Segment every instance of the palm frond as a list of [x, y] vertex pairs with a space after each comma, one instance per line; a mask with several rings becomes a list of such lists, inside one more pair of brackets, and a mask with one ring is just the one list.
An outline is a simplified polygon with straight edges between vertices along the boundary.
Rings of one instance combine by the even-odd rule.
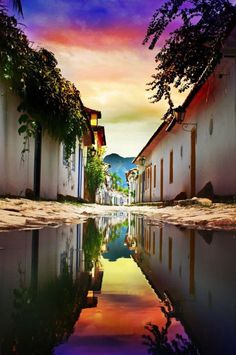
[[13, 7], [23, 18], [23, 10], [21, 0], [12, 0]]

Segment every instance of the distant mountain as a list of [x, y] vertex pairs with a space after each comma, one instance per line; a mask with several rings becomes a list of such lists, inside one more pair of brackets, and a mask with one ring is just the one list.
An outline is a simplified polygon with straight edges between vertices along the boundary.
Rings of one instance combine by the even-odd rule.
[[104, 158], [104, 162], [108, 164], [110, 164], [111, 168], [108, 170], [111, 172], [116, 172], [121, 178], [123, 187], [127, 187], [125, 173], [129, 170], [133, 168], [135, 168], [135, 164], [132, 164], [134, 157], [129, 157], [125, 158], [115, 153], [111, 153], [113, 154], [108, 155]]

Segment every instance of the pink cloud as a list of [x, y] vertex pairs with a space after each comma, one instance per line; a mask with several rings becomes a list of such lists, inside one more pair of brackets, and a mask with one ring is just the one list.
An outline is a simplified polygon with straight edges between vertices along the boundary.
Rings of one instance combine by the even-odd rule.
[[136, 28], [126, 26], [128, 27], [121, 27], [107, 28], [94, 30], [77, 28], [70, 27], [64, 28], [48, 28], [44, 30], [34, 31], [34, 36], [38, 40], [49, 43], [53, 43], [68, 46], [77, 46], [83, 48], [100, 50], [104, 49], [108, 49], [110, 50], [130, 47], [134, 47], [141, 44], [145, 34], [145, 29], [140, 27]]

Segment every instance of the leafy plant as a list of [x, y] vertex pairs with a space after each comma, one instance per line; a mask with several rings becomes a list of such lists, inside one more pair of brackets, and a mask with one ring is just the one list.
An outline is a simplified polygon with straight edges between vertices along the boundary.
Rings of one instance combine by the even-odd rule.
[[122, 180], [120, 176], [115, 172], [111, 173], [110, 174], [112, 182], [112, 188], [116, 190], [118, 190], [118, 189], [120, 186], [122, 182]]
[[168, 29], [170, 25], [177, 27], [169, 36], [165, 43], [156, 55], [156, 73], [152, 76], [153, 80], [149, 84], [149, 89], [155, 92], [151, 98], [153, 102], [158, 102], [163, 98], [168, 101], [169, 109], [163, 118], [167, 118], [173, 111], [174, 105], [172, 97], [172, 91], [173, 87], [177, 88], [181, 93], [194, 84], [201, 85], [212, 72], [219, 61], [222, 55], [221, 51], [223, 42], [229, 30], [231, 25], [234, 25], [236, 13], [236, 7], [231, 4], [229, 0], [169, 0], [164, 3], [154, 14], [148, 28], [144, 43], [150, 42], [149, 48], [152, 49], [157, 45], [164, 31]]
[[86, 271], [91, 271], [92, 268], [95, 262], [98, 260], [101, 253], [101, 249], [103, 238], [103, 233], [98, 230], [100, 229], [97, 228], [95, 220], [91, 218], [89, 218], [87, 222], [87, 223], [83, 240], [83, 247], [85, 255], [85, 267]]
[[19, 119], [20, 128], [19, 133], [29, 137], [35, 134], [35, 123], [39, 124], [42, 128], [47, 130], [49, 134], [60, 142], [64, 142], [66, 149], [66, 157], [69, 158], [76, 144], [76, 139], [81, 137], [88, 126], [88, 122], [80, 96], [78, 89], [70, 82], [62, 76], [60, 70], [57, 66], [57, 61], [52, 53], [43, 48], [36, 50], [32, 48], [25, 34], [19, 27], [15, 18], [7, 15], [3, 7], [0, 7], [0, 77], [6, 81], [7, 85], [21, 100], [18, 110], [22, 113]]
[[14, 290], [14, 312], [12, 315], [12, 326], [1, 340], [1, 354], [36, 355], [51, 355], [54, 347], [60, 343], [68, 339], [73, 330], [74, 325], [80, 313], [83, 306], [83, 301], [86, 295], [89, 282], [88, 275], [84, 284], [78, 280], [74, 281], [69, 271], [69, 267], [65, 264], [60, 276], [43, 286], [37, 290], [32, 287], [21, 286]]
[[105, 180], [105, 166], [101, 155], [97, 154], [93, 155], [93, 149], [89, 149], [88, 152], [88, 158], [86, 168], [85, 168], [87, 184], [90, 195], [92, 200], [94, 201], [95, 199], [95, 195], [96, 191], [101, 185]]

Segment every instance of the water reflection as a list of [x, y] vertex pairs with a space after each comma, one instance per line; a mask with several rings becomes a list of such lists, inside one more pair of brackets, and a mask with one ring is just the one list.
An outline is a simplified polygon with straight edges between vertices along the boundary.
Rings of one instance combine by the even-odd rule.
[[100, 293], [103, 277], [103, 267], [101, 263], [101, 252], [109, 249], [105, 246], [120, 237], [120, 229], [127, 230], [127, 220], [122, 224], [125, 216], [111, 216], [98, 219], [89, 219], [87, 223], [56, 228], [28, 231], [0, 233], [0, 315], [0, 354], [17, 354], [21, 355], [36, 354], [50, 355], [55, 345], [65, 341], [72, 332], [75, 323], [82, 309], [96, 307], [97, 303], [97, 298], [96, 294]]
[[194, 355], [198, 355], [200, 354], [197, 348], [186, 334], [183, 335], [178, 333], [175, 334], [175, 337], [170, 340], [169, 333], [172, 323], [172, 319], [178, 316], [175, 310], [168, 297], [166, 297], [161, 308], [166, 318], [166, 322], [165, 326], [161, 328], [157, 324], [148, 323], [145, 327], [149, 334], [143, 334], [144, 342], [142, 342], [146, 345], [150, 354], [171, 354]]
[[[181, 229], [171, 225], [153, 225], [152, 221], [144, 220], [138, 216], [135, 216], [130, 238], [135, 238], [137, 246], [134, 258], [139, 266], [159, 295], [163, 300], [166, 293], [171, 300], [179, 317], [184, 323], [186, 328], [200, 348], [201, 354], [235, 354], [236, 344], [235, 330], [236, 324], [236, 261], [235, 257], [236, 247], [236, 241], [235, 234], [227, 232], [197, 231]], [[159, 326], [159, 333], [156, 333], [159, 341], [162, 335]]]
[[[134, 261], [132, 257], [136, 251], [137, 245], [137, 241], [131, 230], [134, 226], [134, 222], [130, 215], [127, 221], [108, 220], [107, 218], [103, 218], [99, 223], [100, 231], [104, 231], [104, 236], [101, 251], [102, 252], [98, 260], [100, 266], [102, 265], [103, 276], [102, 283], [102, 289], [100, 293], [94, 289], [90, 289], [89, 294], [89, 306], [83, 309], [72, 334], [67, 342], [55, 349], [55, 355], [81, 354], [79, 355], [96, 354], [134, 354], [136, 355], [147, 354], [149, 349], [143, 342], [143, 336], [146, 326], [150, 321], [153, 324], [157, 323], [161, 328], [166, 326], [166, 315], [164, 311], [168, 309], [166, 301], [159, 300], [143, 273]], [[168, 332], [167, 339], [171, 341], [179, 334], [183, 337], [184, 341], [188, 340], [181, 322], [172, 314], [171, 319], [168, 324]]]
[[110, 354], [180, 354], [235, 354], [236, 303], [235, 298], [236, 284], [235, 235], [231, 233], [186, 230], [169, 225], [156, 224], [141, 217], [121, 214], [92, 219], [83, 224], [31, 231], [0, 233], [0, 330], [1, 354], [36, 355]]
[[1, 252], [0, 257], [0, 287], [1, 291], [0, 300], [0, 330], [1, 354], [18, 354], [22, 355], [35, 354], [50, 354], [54, 345], [66, 339], [72, 331], [75, 322], [79, 315], [89, 282], [89, 275], [84, 272], [84, 262], [82, 246], [83, 240], [83, 225], [63, 226], [59, 229], [48, 229], [29, 231], [0, 233]]

